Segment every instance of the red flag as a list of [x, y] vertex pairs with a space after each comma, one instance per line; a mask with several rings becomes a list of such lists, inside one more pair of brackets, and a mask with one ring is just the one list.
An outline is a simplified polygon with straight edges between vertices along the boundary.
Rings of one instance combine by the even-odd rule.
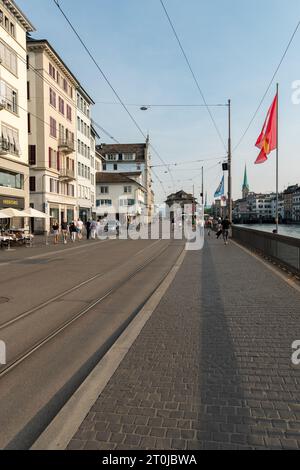
[[265, 162], [268, 160], [267, 155], [277, 148], [277, 114], [278, 98], [277, 93], [269, 110], [263, 127], [260, 135], [257, 140], [256, 145], [261, 151], [255, 163], [256, 164], [260, 164]]

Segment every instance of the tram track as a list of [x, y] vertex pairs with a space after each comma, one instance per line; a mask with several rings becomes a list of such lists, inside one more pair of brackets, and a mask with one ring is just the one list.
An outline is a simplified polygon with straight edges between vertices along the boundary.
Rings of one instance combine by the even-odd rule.
[[[116, 285], [109, 289], [103, 294], [79, 312], [75, 314], [72, 318], [65, 321], [52, 331], [18, 356], [0, 371], [0, 379], [2, 378], [11, 372], [37, 351], [75, 323], [77, 321], [89, 313], [106, 299], [114, 294], [122, 287], [155, 261], [170, 247], [171, 243], [166, 244], [159, 252], [149, 258], [125, 278], [118, 282]], [[2, 330], [8, 326], [10, 326], [14, 323], [21, 320], [26, 316], [30, 315], [33, 311], [29, 311], [24, 313], [20, 316], [0, 326]], [[54, 298], [48, 300], [47, 305], [53, 302], [57, 301], [57, 297], [62, 298], [67, 294], [65, 292]], [[80, 285], [87, 285], [92, 280], [87, 280]], [[35, 312], [41, 309], [41, 305], [34, 308], [34, 313]], [[140, 251], [140, 253], [144, 251], [151, 246], [152, 248], [154, 244], [153, 244]], [[71, 292], [79, 288], [76, 286], [71, 289]], [[105, 274], [99, 274], [95, 278], [99, 278]], [[165, 274], [161, 281], [165, 278]], [[93, 280], [95, 279], [94, 275]]]

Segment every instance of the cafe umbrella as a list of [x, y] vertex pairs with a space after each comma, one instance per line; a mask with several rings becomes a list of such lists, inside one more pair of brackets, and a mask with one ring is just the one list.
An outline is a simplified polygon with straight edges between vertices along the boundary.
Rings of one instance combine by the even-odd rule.
[[48, 216], [44, 213], [35, 209], [31, 208], [30, 208], [21, 212], [23, 218], [24, 217], [46, 219], [47, 219]]
[[[17, 217], [22, 217], [21, 212], [17, 210], [12, 208], [7, 208], [9, 209], [4, 209], [0, 211], [0, 219], [11, 219]], [[8, 239], [8, 244], [7, 251], [13, 251], [15, 250], [11, 250], [11, 246], [10, 245], [11, 241], [11, 237], [9, 234]]]
[[4, 216], [3, 218], [23, 218], [24, 216], [21, 211], [18, 210], [13, 208], [9, 208], [1, 210], [1, 213], [5, 215]]

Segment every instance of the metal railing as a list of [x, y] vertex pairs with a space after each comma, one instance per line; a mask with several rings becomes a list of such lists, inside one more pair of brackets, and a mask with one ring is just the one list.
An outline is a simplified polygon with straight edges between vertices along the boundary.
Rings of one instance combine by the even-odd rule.
[[74, 139], [70, 138], [64, 138], [60, 137], [58, 143], [59, 150], [63, 152], [70, 153], [74, 152], [75, 150], [75, 144]]
[[261, 231], [242, 227], [232, 226], [232, 236], [234, 240], [249, 248], [254, 250], [266, 258], [270, 259], [291, 272], [298, 275], [300, 274], [300, 239]]
[[9, 140], [1, 138], [0, 141], [0, 153], [1, 155], [5, 155], [9, 154], [19, 156], [19, 150], [17, 149], [15, 144], [10, 142]]
[[75, 179], [75, 174], [74, 170], [69, 169], [65, 168], [61, 168], [59, 172], [60, 174], [60, 178], [64, 179], [71, 180]]

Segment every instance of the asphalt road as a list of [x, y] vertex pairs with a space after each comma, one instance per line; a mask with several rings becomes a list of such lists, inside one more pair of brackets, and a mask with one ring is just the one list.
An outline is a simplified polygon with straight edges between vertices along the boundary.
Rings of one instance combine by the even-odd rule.
[[7, 349], [7, 365], [0, 367], [0, 449], [28, 449], [78, 387], [170, 270], [184, 248], [183, 242], [162, 240], [108, 240], [99, 242], [82, 243], [75, 246], [44, 247], [19, 251], [0, 253], [1, 280], [0, 291], [0, 340], [5, 341]]

